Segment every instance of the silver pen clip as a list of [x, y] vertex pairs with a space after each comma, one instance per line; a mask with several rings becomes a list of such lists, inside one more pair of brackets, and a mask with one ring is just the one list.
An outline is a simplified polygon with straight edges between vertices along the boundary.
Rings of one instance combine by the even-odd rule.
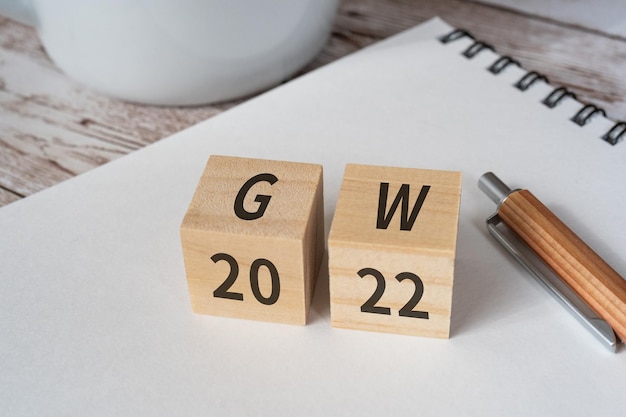
[[488, 230], [505, 249], [534, 277], [598, 339], [609, 349], [613, 352], [617, 351], [619, 340], [611, 326], [594, 311], [581, 297], [556, 275], [554, 271], [544, 262], [509, 228], [505, 225], [496, 212], [486, 220]]

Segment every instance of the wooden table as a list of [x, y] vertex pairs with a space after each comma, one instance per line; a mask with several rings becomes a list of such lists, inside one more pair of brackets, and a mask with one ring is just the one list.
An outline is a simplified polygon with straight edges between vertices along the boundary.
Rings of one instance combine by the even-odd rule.
[[[245, 100], [192, 108], [165, 108], [130, 104], [95, 93], [67, 78], [51, 63], [32, 29], [5, 18], [0, 18], [0, 206], [8, 204], [147, 145], [195, 123], [213, 116]], [[616, 120], [626, 120], [626, 38], [557, 20], [544, 18], [472, 1], [448, 0], [342, 0], [330, 41], [323, 51], [301, 73], [312, 70], [374, 42], [392, 35], [437, 15], [455, 26], [467, 29], [477, 38], [493, 45], [499, 53], [516, 57], [526, 69], [546, 74], [552, 84], [566, 86], [573, 90], [581, 101], [594, 103], [604, 108], [609, 117]]]

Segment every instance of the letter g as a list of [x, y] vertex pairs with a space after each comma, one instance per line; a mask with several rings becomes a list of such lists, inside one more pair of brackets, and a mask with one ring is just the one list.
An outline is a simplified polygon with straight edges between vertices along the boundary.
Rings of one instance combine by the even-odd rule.
[[271, 196], [265, 195], [257, 195], [254, 200], [260, 204], [255, 212], [249, 212], [244, 208], [243, 203], [245, 197], [250, 189], [256, 184], [260, 182], [268, 182], [269, 184], [273, 184], [278, 181], [278, 178], [272, 174], [268, 173], [262, 173], [255, 176], [246, 181], [237, 194], [234, 204], [234, 209], [236, 216], [243, 220], [254, 220], [262, 217], [269, 203]]

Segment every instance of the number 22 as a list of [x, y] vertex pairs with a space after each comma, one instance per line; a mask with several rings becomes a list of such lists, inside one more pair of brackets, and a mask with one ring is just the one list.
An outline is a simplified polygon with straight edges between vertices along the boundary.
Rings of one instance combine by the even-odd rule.
[[[372, 295], [361, 307], [361, 312], [373, 313], [378, 314], [391, 315], [391, 308], [378, 306], [376, 304], [384, 294], [386, 284], [385, 279], [381, 272], [373, 268], [364, 268], [358, 271], [358, 275], [363, 278], [369, 275], [374, 277], [377, 282], [377, 287]], [[412, 296], [404, 306], [399, 311], [399, 316], [425, 319], [429, 319], [429, 313], [424, 311], [417, 311], [413, 310], [422, 298], [424, 290], [424, 286], [422, 280], [415, 274], [408, 272], [401, 272], [394, 277], [400, 282], [409, 279], [415, 284], [415, 290]]]

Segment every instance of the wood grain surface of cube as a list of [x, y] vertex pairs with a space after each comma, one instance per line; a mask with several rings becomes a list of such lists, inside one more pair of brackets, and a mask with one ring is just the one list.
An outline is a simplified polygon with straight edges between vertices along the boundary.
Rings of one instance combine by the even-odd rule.
[[256, 320], [305, 325], [324, 249], [323, 189], [321, 165], [212, 155], [210, 157], [181, 226], [181, 238], [188, 285], [192, 308], [195, 313]]
[[457, 172], [348, 164], [346, 168], [329, 237], [329, 278], [332, 326], [336, 327], [442, 338], [449, 338], [455, 259], [461, 188], [461, 173]]

